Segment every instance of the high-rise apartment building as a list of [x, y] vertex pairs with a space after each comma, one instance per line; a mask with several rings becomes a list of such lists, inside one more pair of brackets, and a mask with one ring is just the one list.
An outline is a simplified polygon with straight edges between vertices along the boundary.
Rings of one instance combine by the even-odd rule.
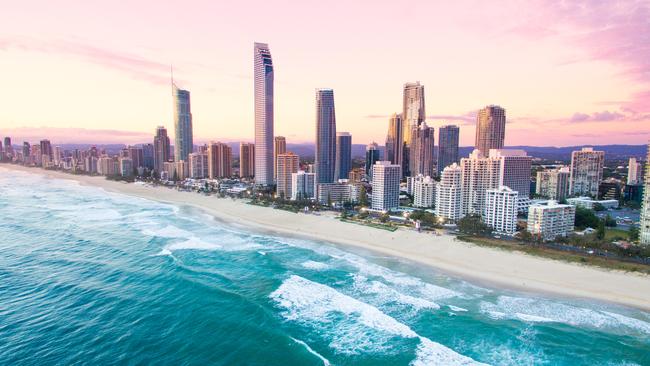
[[553, 200], [560, 201], [568, 197], [569, 189], [569, 181], [570, 171], [568, 167], [562, 167], [562, 168], [542, 170], [537, 172], [536, 179], [536, 194], [542, 197], [545, 197]]
[[255, 152], [254, 156], [255, 162], [255, 183], [258, 185], [267, 186], [273, 184], [273, 175], [274, 164], [273, 160], [274, 116], [274, 104], [273, 100], [274, 92], [274, 69], [270, 51], [268, 45], [263, 43], [254, 43], [254, 80], [255, 130]]
[[475, 149], [477, 149], [485, 156], [489, 155], [489, 150], [494, 149], [502, 149], [504, 146], [506, 119], [505, 110], [499, 106], [489, 105], [478, 111], [475, 140]]
[[402, 114], [395, 114], [390, 117], [385, 146], [386, 155], [385, 160], [392, 162], [390, 163], [401, 165], [402, 161], [403, 148], [404, 144]]
[[366, 149], [365, 166], [365, 172], [367, 177], [371, 180], [372, 174], [372, 168], [376, 162], [380, 160], [380, 153], [378, 143], [373, 142], [368, 144]]
[[532, 163], [532, 157], [528, 156], [524, 150], [512, 149], [493, 149], [489, 151], [489, 158], [495, 159], [499, 160], [500, 177], [499, 186], [506, 186], [518, 192], [520, 198], [528, 198], [530, 195], [531, 171]]
[[48, 160], [49, 161], [53, 161], [53, 150], [50, 141], [46, 139], [40, 141], [41, 156], [42, 155], [46, 155]]
[[336, 151], [335, 172], [334, 174], [335, 180], [344, 179], [348, 179], [349, 172], [351, 171], [352, 165], [351, 151], [352, 149], [352, 138], [349, 132], [337, 132], [336, 137]]
[[570, 195], [577, 196], [588, 196], [597, 197], [599, 184], [603, 176], [603, 169], [605, 157], [604, 151], [594, 151], [593, 148], [586, 147], [578, 151], [573, 151], [571, 157], [570, 180]]
[[415, 176], [419, 174], [426, 176], [433, 176], [435, 172], [435, 145], [434, 128], [427, 126], [426, 122], [422, 122], [419, 127], [415, 127], [411, 132], [410, 167], [410, 175]]
[[315, 163], [315, 170], [317, 183], [331, 183], [335, 181], [336, 138], [336, 123], [333, 89], [316, 89], [316, 140]]
[[474, 150], [468, 158], [462, 158], [460, 164], [462, 175], [461, 183], [462, 187], [461, 197], [462, 201], [462, 216], [470, 214], [477, 214], [482, 215], [485, 207], [485, 195], [487, 190], [492, 189], [496, 189], [499, 187], [500, 175], [500, 165], [498, 160], [484, 157], [479, 150]]
[[132, 159], [132, 162], [135, 169], [139, 168], [144, 167], [144, 151], [142, 147], [140, 146], [128, 146], [127, 151], [128, 149], [128, 157]]
[[490, 189], [486, 191], [485, 207], [483, 215], [483, 219], [486, 225], [490, 226], [495, 231], [499, 233], [510, 234], [514, 234], [517, 230], [518, 196], [518, 192], [507, 187], [502, 186], [497, 189]]
[[11, 137], [5, 137], [4, 140], [4, 150], [5, 158], [10, 161], [14, 156], [13, 145], [12, 147]]
[[154, 160], [154, 167], [155, 171], [159, 173], [163, 171], [163, 163], [170, 161], [170, 140], [167, 134], [166, 128], [162, 126], [158, 126], [154, 137], [153, 146], [154, 154], [153, 158]]
[[454, 163], [444, 168], [441, 174], [441, 179], [436, 188], [435, 202], [435, 211], [437, 216], [449, 222], [454, 223], [462, 217], [462, 205], [461, 196], [462, 186], [461, 182], [462, 174], [462, 169], [458, 164]]
[[546, 240], [554, 240], [559, 236], [564, 237], [568, 235], [574, 230], [575, 214], [575, 206], [567, 204], [559, 204], [554, 199], [545, 203], [540, 203], [531, 205], [528, 210], [527, 229], [533, 236]]
[[283, 154], [287, 152], [286, 147], [286, 141], [285, 137], [281, 136], [276, 136], [274, 139], [274, 180], [277, 180], [277, 158], [279, 154]]
[[239, 176], [242, 178], [252, 178], [255, 174], [255, 148], [254, 144], [250, 143], [240, 142], [239, 159]]
[[403, 126], [402, 130], [403, 134], [404, 144], [401, 163], [403, 172], [403, 176], [410, 176], [410, 169], [409, 165], [410, 161], [411, 137], [414, 128], [419, 127], [422, 122], [426, 119], [425, 109], [424, 86], [418, 82], [412, 83], [408, 83], [404, 84], [403, 93], [403, 105], [402, 122]]
[[633, 157], [629, 158], [628, 168], [627, 185], [634, 185], [642, 183], [643, 171], [643, 164], [637, 161], [637, 159]]
[[454, 163], [459, 163], [459, 127], [455, 125], [446, 125], [439, 128], [438, 133], [438, 146], [437, 171], [440, 173], [446, 167]]
[[209, 172], [208, 153], [196, 152], [198, 153], [191, 153], [189, 156], [189, 177], [195, 179], [201, 179], [209, 177]]
[[436, 185], [436, 181], [429, 176], [427, 176], [422, 179], [414, 182], [413, 193], [413, 206], [421, 208], [429, 208], [434, 206], [435, 201]]
[[131, 158], [125, 157], [119, 160], [120, 171], [120, 175], [124, 177], [128, 177], [133, 176], [134, 170], [134, 166], [133, 161]]
[[172, 83], [173, 98], [174, 106], [174, 124], [175, 130], [174, 157], [175, 161], [187, 161], [189, 154], [193, 152], [193, 134], [192, 119], [190, 99], [190, 92], [186, 90], [180, 89], [174, 84]]
[[299, 168], [299, 156], [291, 152], [286, 152], [288, 153], [279, 154], [277, 158], [277, 183], [276, 190], [277, 196], [286, 199], [292, 198], [292, 174], [298, 172]]
[[299, 171], [291, 174], [291, 200], [315, 199], [316, 194], [315, 173], [308, 173], [303, 171]]
[[[23, 165], [29, 165], [32, 163], [31, 158], [31, 147], [29, 143], [27, 142], [23, 142], [22, 152], [23, 158]], [[6, 146], [5, 144], [5, 154], [9, 154], [6, 152], [7, 150]]]
[[401, 178], [401, 169], [400, 165], [394, 164], [388, 161], [377, 161], [372, 168], [372, 185], [371, 208], [377, 210], [388, 211], [399, 207], [400, 182]]
[[218, 142], [210, 142], [208, 145], [208, 177], [211, 179], [232, 177], [232, 152], [230, 146], [224, 143]]
[[646, 161], [648, 162], [646, 165], [644, 179], [644, 189], [641, 212], [640, 221], [640, 243], [646, 245], [650, 245], [650, 145], [648, 145], [648, 152]]

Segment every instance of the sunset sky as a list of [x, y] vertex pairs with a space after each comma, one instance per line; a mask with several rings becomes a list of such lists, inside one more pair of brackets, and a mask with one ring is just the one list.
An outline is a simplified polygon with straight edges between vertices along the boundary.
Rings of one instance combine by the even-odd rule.
[[253, 41], [269, 43], [275, 66], [275, 132], [293, 142], [313, 141], [315, 132], [315, 88], [334, 88], [338, 130], [352, 133], [353, 143], [384, 142], [390, 113], [401, 111], [402, 84], [418, 80], [425, 85], [427, 122], [435, 127], [451, 123], [461, 125], [461, 145], [473, 145], [475, 111], [486, 104], [498, 104], [507, 109], [506, 145], [562, 146], [583, 144], [646, 143], [650, 137], [650, 1], [378, 1], [67, 1], [2, 1], [0, 16], [0, 65], [3, 85], [0, 89], [0, 136], [13, 135], [15, 140], [49, 137], [55, 142], [149, 142], [157, 125], [166, 125], [173, 136], [170, 64], [178, 85], [191, 91], [195, 141], [253, 139]]

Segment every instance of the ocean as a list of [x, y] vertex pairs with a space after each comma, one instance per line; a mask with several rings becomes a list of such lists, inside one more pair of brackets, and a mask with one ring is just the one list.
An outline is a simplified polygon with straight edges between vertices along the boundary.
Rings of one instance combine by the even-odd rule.
[[463, 365], [480, 364], [505, 365], [650, 365], [650, 313], [611, 304], [512, 291], [473, 283], [404, 261], [321, 242], [255, 231], [219, 221], [198, 210], [108, 192], [68, 180], [52, 179], [36, 174], [0, 169], [0, 365]]

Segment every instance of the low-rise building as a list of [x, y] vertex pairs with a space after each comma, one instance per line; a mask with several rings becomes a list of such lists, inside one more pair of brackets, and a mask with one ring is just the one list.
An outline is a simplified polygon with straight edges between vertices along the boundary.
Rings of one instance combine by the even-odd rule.
[[576, 207], [569, 204], [560, 204], [552, 200], [545, 203], [530, 205], [528, 213], [527, 229], [531, 234], [544, 240], [553, 240], [559, 236], [566, 236], [574, 230], [575, 214]]
[[601, 204], [605, 209], [616, 208], [620, 205], [618, 200], [596, 200], [585, 196], [580, 197], [567, 198], [567, 203], [577, 207], [578, 206], [586, 208], [592, 210], [596, 204]]

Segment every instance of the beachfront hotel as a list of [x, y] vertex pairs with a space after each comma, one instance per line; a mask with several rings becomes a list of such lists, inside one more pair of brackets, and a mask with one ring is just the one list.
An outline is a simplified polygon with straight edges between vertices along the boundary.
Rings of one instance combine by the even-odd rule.
[[446, 125], [439, 128], [438, 133], [438, 145], [437, 172], [441, 173], [444, 168], [454, 163], [459, 163], [459, 127], [455, 125]]
[[505, 186], [501, 186], [497, 189], [490, 189], [486, 191], [485, 206], [483, 217], [485, 224], [491, 227], [496, 233], [510, 234], [514, 234], [517, 230], [518, 196], [518, 192]]
[[560, 236], [564, 237], [570, 234], [574, 230], [575, 214], [575, 206], [568, 204], [559, 204], [556, 200], [551, 200], [544, 203], [540, 203], [531, 205], [528, 210], [527, 229], [531, 234], [544, 240], [553, 240]]
[[316, 123], [315, 170], [317, 183], [331, 183], [335, 181], [336, 137], [336, 123], [334, 99], [334, 94], [332, 89], [316, 89]]
[[297, 173], [299, 169], [299, 156], [291, 152], [278, 154], [277, 161], [277, 188], [276, 192], [277, 196], [287, 200], [292, 196], [292, 174]]
[[263, 43], [254, 43], [254, 90], [255, 140], [254, 144], [255, 152], [254, 156], [255, 166], [255, 184], [263, 186], [269, 186], [273, 184], [274, 156], [274, 98], [274, 69], [270, 51], [268, 45]]
[[334, 175], [336, 180], [343, 179], [348, 179], [349, 173], [351, 171], [352, 163], [351, 151], [352, 149], [352, 135], [348, 132], [336, 132], [336, 152], [335, 171]]
[[399, 207], [400, 182], [401, 178], [401, 167], [388, 161], [377, 161], [372, 168], [372, 197], [371, 208], [375, 210], [388, 211]]
[[442, 218], [447, 221], [453, 223], [462, 218], [462, 203], [461, 196], [462, 186], [461, 182], [462, 174], [462, 169], [458, 164], [454, 163], [442, 170], [440, 182], [437, 184], [435, 198], [435, 212], [437, 216]]
[[571, 155], [570, 177], [569, 184], [569, 191], [571, 196], [587, 195], [593, 197], [597, 197], [598, 192], [598, 188], [603, 176], [603, 169], [605, 157], [604, 151], [595, 151], [590, 147], [585, 147], [578, 151], [573, 151]]
[[554, 200], [560, 201], [568, 197], [569, 191], [569, 181], [570, 171], [568, 167], [561, 167], [561, 168], [541, 170], [536, 173], [536, 182], [535, 193], [540, 196]]
[[475, 139], [475, 149], [478, 149], [484, 156], [488, 156], [490, 149], [502, 149], [504, 146], [506, 119], [505, 109], [499, 106], [491, 105], [478, 110]]
[[192, 119], [190, 97], [190, 91], [179, 89], [176, 85], [172, 83], [173, 98], [174, 104], [174, 122], [175, 130], [174, 157], [175, 161], [187, 161], [189, 154], [193, 152], [193, 134]]

